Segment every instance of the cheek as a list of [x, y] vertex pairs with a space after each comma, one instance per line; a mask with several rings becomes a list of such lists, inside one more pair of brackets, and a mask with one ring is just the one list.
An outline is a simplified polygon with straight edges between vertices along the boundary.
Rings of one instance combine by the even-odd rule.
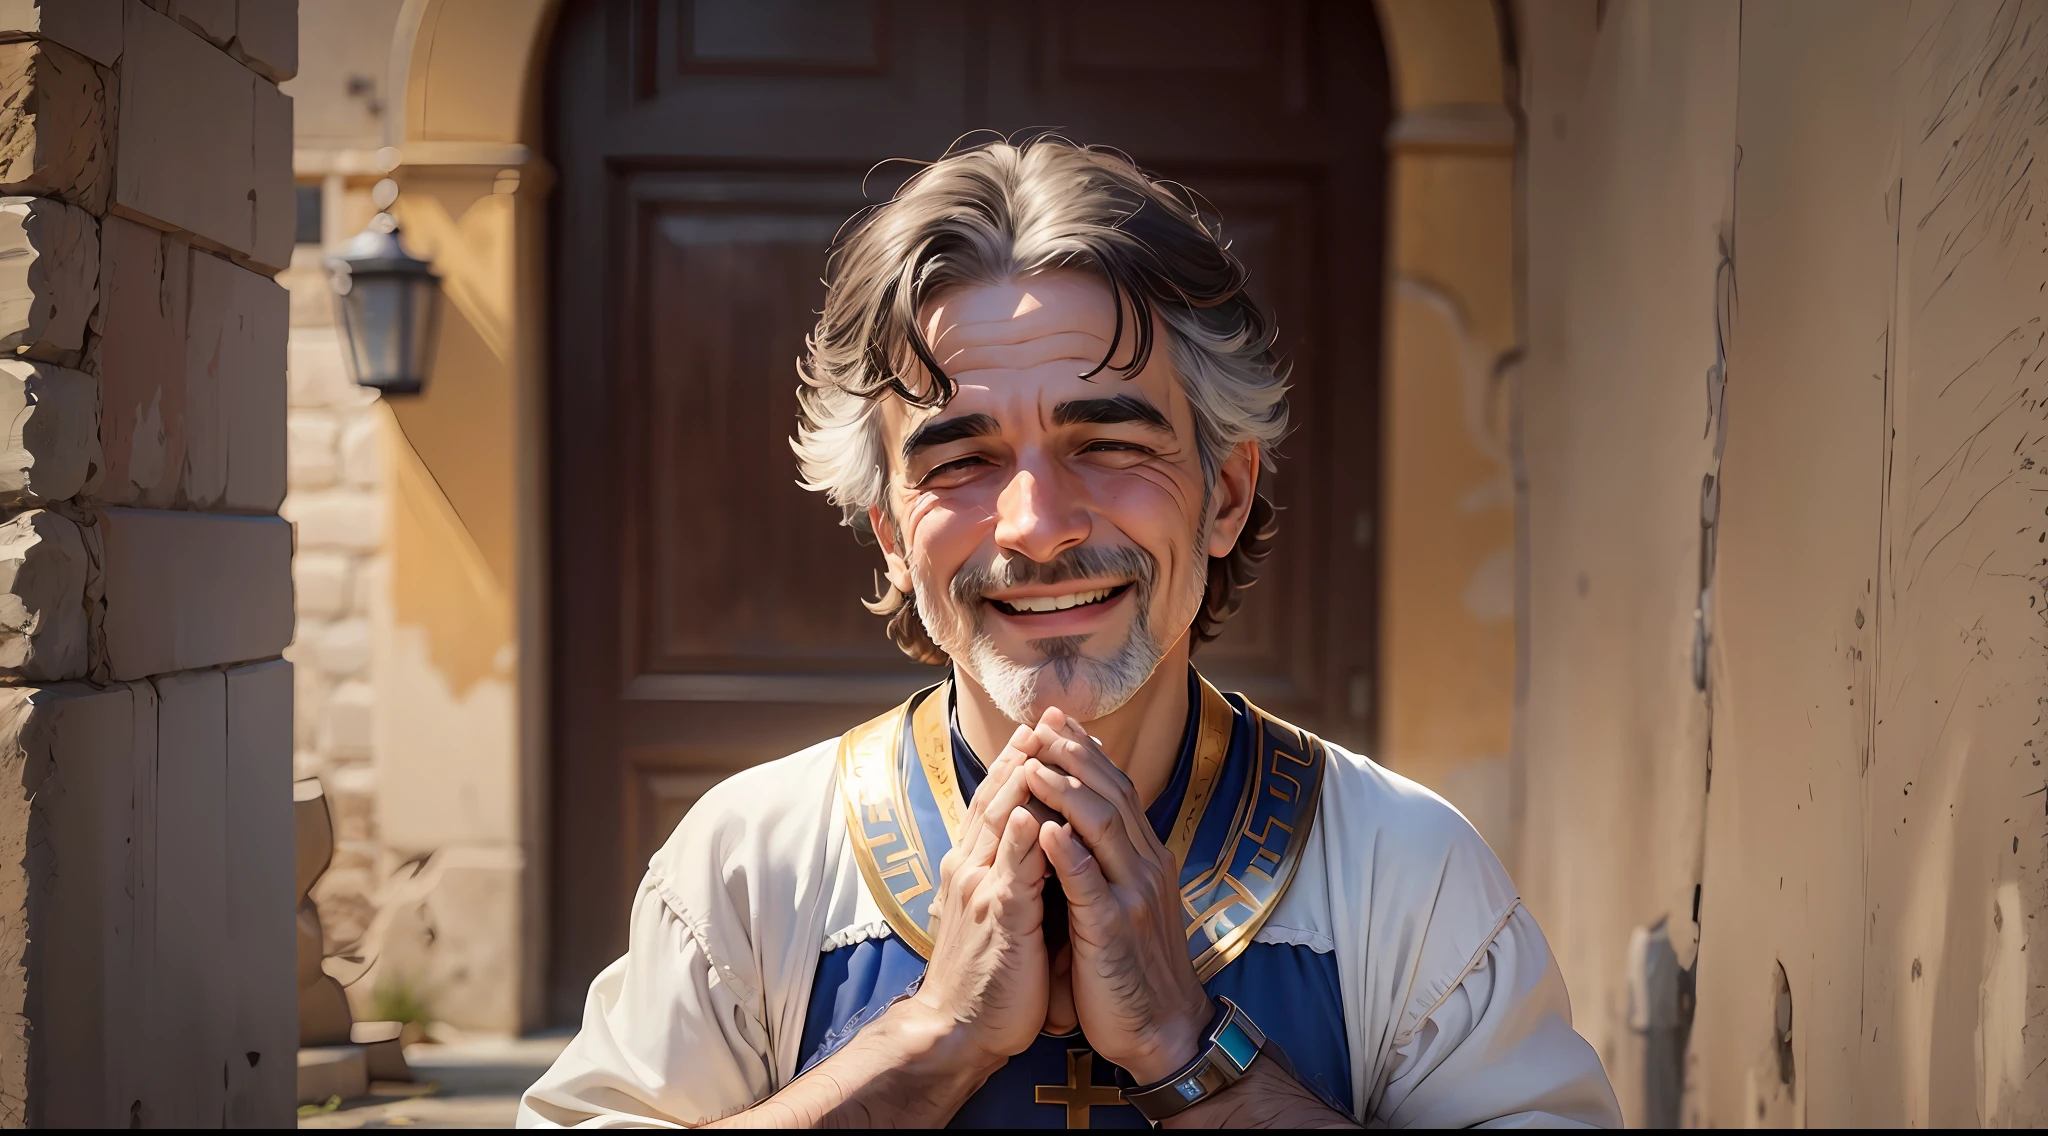
[[1177, 560], [1185, 554], [1189, 535], [1199, 530], [1202, 494], [1199, 476], [1191, 481], [1176, 472], [1148, 464], [1125, 470], [1096, 472], [1091, 477], [1090, 493], [1101, 516], [1156, 555], [1163, 555], [1168, 546]]
[[1100, 475], [1092, 493], [1098, 514], [1126, 539], [1152, 555], [1158, 568], [1153, 604], [1169, 604], [1188, 587], [1191, 576], [1206, 573], [1207, 553], [1193, 544], [1200, 520], [1201, 488], [1198, 480], [1190, 487], [1183, 479], [1153, 467], [1139, 467]]
[[911, 495], [904, 509], [904, 531], [914, 569], [927, 569], [938, 578], [947, 579], [963, 565], [981, 541], [986, 511], [974, 508], [971, 503], [929, 493]]

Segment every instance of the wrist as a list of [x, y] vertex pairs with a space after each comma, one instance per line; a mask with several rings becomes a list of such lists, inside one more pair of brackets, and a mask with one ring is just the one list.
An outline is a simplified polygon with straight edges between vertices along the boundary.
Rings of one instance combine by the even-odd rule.
[[906, 1073], [925, 1075], [941, 1081], [956, 1080], [976, 1086], [1007, 1062], [1007, 1058], [980, 1045], [971, 1026], [915, 997], [903, 999], [886, 1011], [876, 1024], [884, 1026], [884, 1038], [898, 1065]]
[[1141, 1086], [1165, 1079], [1194, 1060], [1204, 1047], [1206, 1036], [1217, 1015], [1217, 1003], [1204, 992], [1199, 999], [1159, 1025], [1129, 1058], [1117, 1061]]

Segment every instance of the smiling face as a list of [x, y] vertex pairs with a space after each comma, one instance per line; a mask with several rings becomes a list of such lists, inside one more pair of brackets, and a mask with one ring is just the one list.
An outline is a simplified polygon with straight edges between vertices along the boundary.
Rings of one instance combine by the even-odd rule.
[[[1212, 490], [1205, 487], [1193, 412], [1163, 348], [1133, 377], [1108, 368], [1085, 380], [1109, 352], [1117, 323], [1111, 293], [1099, 276], [1076, 270], [1049, 270], [1003, 284], [962, 287], [938, 295], [921, 312], [921, 330], [958, 391], [944, 407], [926, 411], [891, 397], [880, 408], [890, 471], [885, 502], [869, 510], [895, 587], [913, 595], [930, 636], [1007, 717], [1027, 722], [1054, 704], [1085, 722], [1112, 712], [1135, 694], [1166, 656], [1180, 648], [1202, 600], [1209, 556], [1227, 554], [1239, 533], [1256, 476], [1256, 449], [1247, 443], [1231, 453]], [[1133, 337], [1127, 327], [1117, 361], [1128, 358]]]

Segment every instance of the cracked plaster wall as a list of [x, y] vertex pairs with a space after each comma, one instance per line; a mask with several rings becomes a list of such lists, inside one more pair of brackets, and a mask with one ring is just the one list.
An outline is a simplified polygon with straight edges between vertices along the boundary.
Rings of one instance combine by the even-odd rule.
[[2025, 1028], [2042, 1011], [2044, 966], [2028, 945], [2043, 905], [2048, 585], [2048, 416], [2043, 323], [2048, 307], [2048, 5], [2036, 0], [1656, 4], [1551, 2], [1522, 4], [1528, 345], [1520, 441], [1527, 464], [1528, 676], [1522, 760], [1527, 796], [1518, 878], [1556, 946], [1583, 1030], [1602, 1052], [1633, 1121], [1651, 1116], [1641, 1039], [1630, 1028], [1627, 949], [1633, 930], [1662, 920], [1695, 987], [1680, 1118], [1691, 1124], [2028, 1124], [2048, 1120], [2048, 1041]]

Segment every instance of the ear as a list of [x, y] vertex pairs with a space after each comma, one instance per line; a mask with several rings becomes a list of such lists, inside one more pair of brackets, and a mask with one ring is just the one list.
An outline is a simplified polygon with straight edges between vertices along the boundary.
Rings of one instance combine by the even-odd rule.
[[1207, 552], [1210, 557], [1225, 557], [1232, 551], [1247, 522], [1256, 491], [1260, 462], [1257, 442], [1245, 441], [1235, 447], [1220, 469], [1211, 497], [1212, 517]]
[[900, 532], [888, 511], [879, 504], [868, 506], [869, 523], [885, 556], [885, 575], [894, 589], [906, 595], [913, 594], [913, 583], [907, 560], [907, 550], [901, 547]]

